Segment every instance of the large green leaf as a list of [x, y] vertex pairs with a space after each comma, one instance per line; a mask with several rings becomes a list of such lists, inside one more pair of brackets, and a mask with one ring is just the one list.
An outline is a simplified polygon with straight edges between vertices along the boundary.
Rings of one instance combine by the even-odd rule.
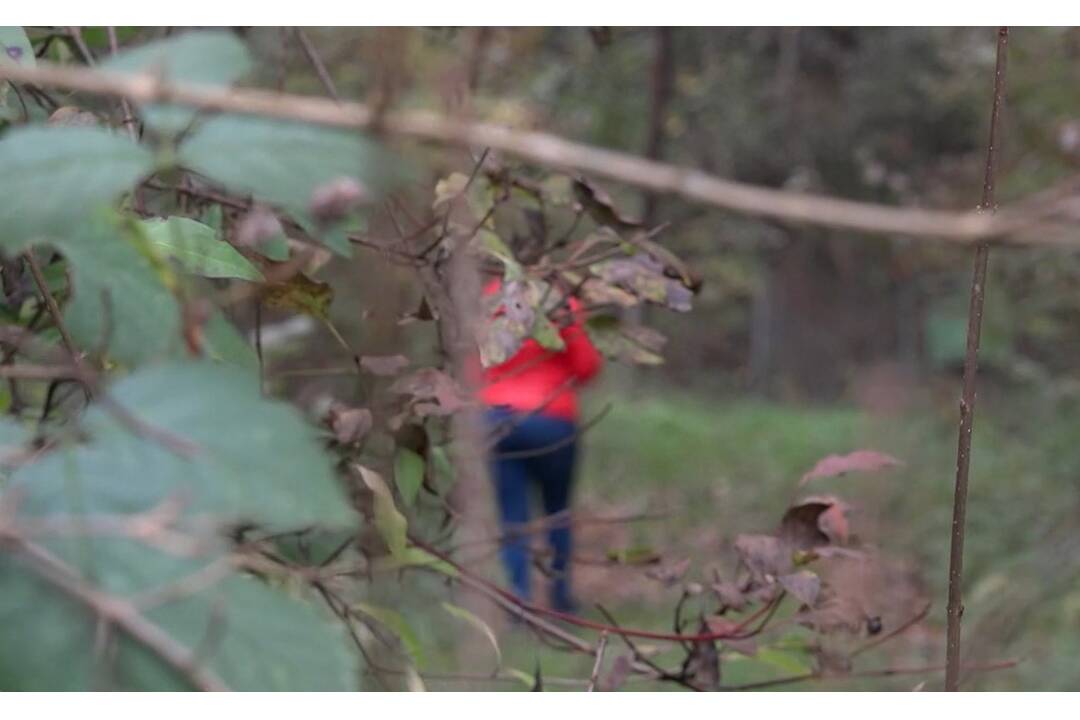
[[146, 369], [118, 382], [109, 392], [110, 398], [157, 432], [168, 433], [193, 453], [186, 456], [153, 437], [133, 435], [130, 422], [122, 422], [104, 409], [92, 407], [81, 424], [90, 441], [57, 450], [15, 472], [11, 486], [26, 494], [20, 502], [21, 512], [41, 514], [69, 502], [69, 511], [115, 513], [144, 511], [171, 497], [181, 497], [192, 512], [209, 514], [224, 521], [251, 521], [277, 527], [299, 527], [316, 524], [336, 526], [356, 521], [314, 429], [292, 406], [261, 397], [257, 378], [239, 368], [202, 361], [168, 364]]
[[150, 260], [125, 238], [118, 226], [103, 219], [94, 219], [81, 225], [75, 233], [56, 243], [67, 258], [73, 275], [73, 296], [65, 311], [65, 320], [73, 337], [85, 350], [107, 349], [110, 358], [132, 365], [163, 357], [181, 346], [180, 314], [177, 302]]
[[[356, 689], [356, 659], [348, 652], [343, 628], [331, 626], [324, 614], [308, 603], [290, 599], [251, 578], [231, 576], [205, 587], [193, 583], [191, 591], [166, 593], [143, 611], [143, 618], [174, 647], [196, 653], [198, 665], [232, 690], [322, 691]], [[187, 677], [121, 628], [114, 628], [115, 651], [103, 655], [96, 650], [97, 624], [90, 609], [41, 577], [34, 562], [16, 554], [0, 555], [0, 639], [0, 690], [60, 691], [102, 689], [165, 691], [195, 689]], [[209, 562], [221, 560], [220, 547], [198, 558], [181, 558], [127, 539], [111, 537], [45, 542], [45, 548], [98, 591], [121, 597], [158, 590], [206, 568]]]
[[16, 251], [38, 241], [61, 241], [78, 233], [93, 211], [112, 202], [153, 168], [153, 157], [148, 151], [125, 138], [101, 128], [85, 127], [48, 127], [33, 126], [11, 130], [0, 139], [0, 246]]
[[158, 218], [142, 221], [140, 224], [154, 248], [168, 257], [175, 259], [189, 272], [206, 277], [217, 278], [236, 278], [261, 282], [263, 276], [254, 265], [229, 244], [219, 239], [216, 231], [209, 226], [189, 218], [176, 216], [167, 218]]
[[[378, 146], [355, 133], [322, 128], [306, 124], [260, 118], [223, 115], [207, 121], [180, 148], [180, 163], [236, 191], [252, 194], [262, 200], [283, 208], [314, 228], [308, 211], [313, 192], [318, 188], [341, 178], [352, 178], [367, 187], [375, 186], [382, 163]], [[339, 231], [324, 233], [323, 239], [334, 251], [349, 255], [349, 243]]]
[[11, 449], [19, 447], [29, 439], [30, 434], [26, 428], [13, 419], [5, 417], [0, 417], [0, 459]]
[[[150, 73], [163, 77], [166, 81], [211, 86], [228, 85], [250, 72], [253, 65], [249, 52], [242, 42], [231, 33], [216, 30], [191, 32], [157, 41], [122, 53], [100, 66], [106, 71], [128, 74]], [[164, 105], [152, 105], [143, 110], [142, 115], [147, 125], [162, 133], [177, 133], [191, 123], [197, 112], [189, 108]]]

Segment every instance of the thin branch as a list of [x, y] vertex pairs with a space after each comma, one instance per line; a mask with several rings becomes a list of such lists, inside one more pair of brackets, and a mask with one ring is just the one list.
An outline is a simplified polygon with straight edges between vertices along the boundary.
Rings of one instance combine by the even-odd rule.
[[58, 366], [36, 365], [23, 365], [0, 365], [0, 377], [7, 378], [50, 381], [57, 380], [77, 380], [81, 378], [80, 372], [76, 367], [63, 365]]
[[[941, 665], [932, 665], [917, 667], [894, 667], [830, 675], [814, 672], [733, 686], [721, 687], [727, 691], [742, 691], [762, 689], [784, 685], [820, 680], [841, 680], [855, 678], [868, 678], [887, 677], [903, 675], [914, 675], [938, 672], [945, 668]], [[972, 672], [989, 672], [1013, 668], [1019, 664], [1018, 660], [1011, 659], [998, 662], [965, 666], [964, 670]]]
[[[961, 659], [960, 655], [962, 604], [962, 576], [966, 513], [974, 413], [976, 398], [976, 378], [987, 272], [989, 245], [983, 241], [976, 248], [970, 298], [959, 429], [948, 582], [946, 668], [945, 691], [957, 691], [959, 684]], [[995, 211], [995, 178], [999, 148], [1000, 112], [1004, 98], [1008, 42], [1008, 29], [1003, 27], [998, 30], [997, 53], [988, 145], [982, 195], [979, 211], [992, 216]]]
[[[1051, 238], [1005, 236], [1025, 227], [1026, 218], [1002, 212], [995, 218], [986, 213], [938, 211], [893, 207], [759, 187], [718, 178], [704, 172], [577, 143], [546, 133], [520, 131], [489, 123], [469, 122], [426, 111], [389, 112], [381, 117], [369, 106], [358, 103], [251, 89], [226, 89], [184, 84], [168, 84], [156, 76], [107, 74], [92, 69], [41, 64], [34, 68], [12, 65], [0, 66], [0, 78], [129, 99], [141, 103], [169, 102], [213, 111], [232, 112], [294, 120], [333, 127], [369, 129], [379, 122], [379, 130], [405, 138], [462, 146], [481, 146], [542, 165], [575, 170], [662, 194], [677, 194], [702, 203], [752, 215], [864, 232], [942, 238], [968, 244], [988, 240], [1019, 243], [1052, 242]], [[1062, 236], [1058, 242], [1076, 242]]]
[[676, 683], [699, 693], [703, 690], [687, 678], [682, 673], [673, 673], [658, 665], [642, 653], [636, 645], [630, 638], [629, 634], [619, 626], [612, 614], [599, 604], [597, 608], [604, 616], [631, 651], [636, 661], [643, 664], [656, 673], [659, 679]]
[[305, 55], [313, 67], [328, 95], [336, 101], [340, 103], [340, 98], [334, 82], [326, 67], [316, 49], [302, 28], [296, 27], [295, 33]]
[[[137, 141], [138, 137], [138, 132], [135, 119], [128, 100], [121, 98], [121, 108], [123, 112], [123, 122], [131, 139]], [[107, 31], [110, 48], [110, 53], [114, 57], [118, 54], [119, 49], [116, 31], [114, 26], [107, 26]]]
[[85, 63], [90, 66], [96, 66], [96, 60], [86, 44], [82, 35], [80, 27], [73, 26], [68, 28], [68, 33], [76, 46]]
[[69, 353], [76, 367], [81, 367], [81, 356], [64, 322], [62, 313], [54, 297], [49, 289], [40, 265], [32, 250], [26, 250], [24, 254], [36, 285], [42, 297], [65, 346]]
[[586, 692], [594, 692], [602, 664], [608, 640], [608, 634], [605, 632], [601, 634], [597, 647], [595, 663], [592, 670]]
[[924, 620], [927, 616], [931, 607], [931, 603], [927, 603], [919, 612], [890, 632], [868, 641], [850, 653], [849, 657], [853, 658], [902, 634], [911, 628]]
[[[674, 642], [701, 642], [713, 640], [743, 639], [759, 635], [775, 611], [783, 594], [755, 611], [730, 630], [689, 634], [681, 634], [629, 628], [591, 621], [578, 616], [529, 603], [494, 583], [476, 576], [440, 550], [410, 535], [409, 540], [418, 547], [454, 568], [462, 580], [496, 599], [505, 607], [523, 618], [522, 611], [526, 614], [541, 615], [557, 619], [574, 626], [599, 632], [603, 631], [646, 639]], [[574, 644], [580, 647], [584, 646], [591, 655], [594, 651], [592, 646], [579, 638], [571, 635]], [[758, 619], [761, 623], [751, 631], [746, 629]]]

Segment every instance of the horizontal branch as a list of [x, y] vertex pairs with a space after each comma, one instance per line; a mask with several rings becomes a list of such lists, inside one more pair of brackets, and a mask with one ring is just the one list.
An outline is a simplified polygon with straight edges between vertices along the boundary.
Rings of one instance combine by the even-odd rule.
[[522, 131], [490, 123], [463, 121], [427, 111], [404, 111], [379, 114], [365, 104], [245, 88], [232, 89], [169, 83], [152, 75], [124, 75], [88, 68], [42, 64], [34, 68], [11, 65], [0, 66], [0, 79], [127, 99], [140, 103], [174, 103], [211, 111], [231, 112], [306, 122], [331, 127], [374, 130], [399, 137], [459, 146], [481, 146], [545, 166], [574, 171], [627, 184], [656, 193], [677, 195], [711, 206], [749, 215], [870, 233], [942, 238], [965, 244], [985, 240], [1022, 243], [1065, 242], [1063, 238], [1011, 235], [1019, 229], [1028, 229], [1022, 213], [1002, 211], [996, 215], [903, 208], [765, 188], [719, 178], [700, 171], [575, 142], [547, 133]]

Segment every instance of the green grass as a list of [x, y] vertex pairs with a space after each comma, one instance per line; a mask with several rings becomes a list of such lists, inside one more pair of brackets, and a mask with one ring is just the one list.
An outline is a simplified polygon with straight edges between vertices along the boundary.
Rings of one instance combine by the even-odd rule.
[[[576, 551], [587, 559], [601, 560], [611, 551], [648, 547], [668, 561], [689, 557], [693, 562], [686, 579], [708, 582], [714, 569], [726, 574], [732, 567], [729, 543], [737, 533], [773, 531], [786, 506], [802, 493], [836, 493], [854, 504], [853, 529], [888, 556], [905, 562], [911, 583], [934, 604], [921, 639], [859, 658], [859, 669], [898, 663], [908, 666], [940, 663], [957, 425], [951, 397], [923, 399], [901, 414], [878, 418], [851, 408], [798, 407], [755, 400], [701, 397], [678, 391], [638, 390], [635, 398], [607, 389], [590, 398], [594, 413], [602, 400], [613, 402], [611, 412], [585, 436], [577, 509], [600, 515], [647, 513], [660, 518], [581, 531]], [[975, 677], [968, 687], [986, 689], [1078, 689], [1080, 680], [1080, 417], [1071, 406], [1042, 397], [989, 393], [980, 406], [976, 427], [967, 538], [965, 644], [980, 662], [1021, 656], [1018, 669]], [[624, 624], [669, 631], [679, 589], [662, 587], [639, 567], [601, 568], [586, 565], [577, 570], [582, 603], [603, 602]], [[427, 672], [460, 667], [455, 644], [468, 629], [453, 628], [434, 600], [449, 592], [437, 581], [427, 580], [401, 608], [417, 625], [417, 635], [433, 647], [423, 663]], [[504, 664], [531, 674], [538, 663], [546, 676], [586, 678], [592, 659], [546, 648], [522, 630], [500, 631]], [[871, 447], [898, 456], [906, 465], [884, 473], [823, 480], [799, 493], [798, 478], [824, 455]], [[725, 662], [724, 683], [733, 684], [790, 674], [808, 661], [791, 652]], [[941, 685], [940, 674], [829, 683], [832, 688], [909, 689], [925, 678], [928, 690]], [[515, 689], [513, 684], [472, 683], [472, 688]], [[432, 681], [432, 688], [471, 687]], [[497, 579], [499, 571], [493, 560], [485, 566]], [[659, 658], [675, 661], [678, 654], [670, 650]], [[611, 652], [626, 652], [616, 641]]]

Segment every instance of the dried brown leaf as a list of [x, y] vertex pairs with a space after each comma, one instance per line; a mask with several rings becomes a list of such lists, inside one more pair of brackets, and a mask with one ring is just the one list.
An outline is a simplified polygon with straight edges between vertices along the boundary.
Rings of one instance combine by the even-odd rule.
[[799, 485], [804, 485], [812, 480], [837, 476], [852, 472], [875, 472], [884, 469], [901, 465], [901, 461], [890, 455], [872, 450], [858, 450], [845, 455], [829, 455], [821, 460], [809, 471], [802, 476]]
[[802, 570], [778, 577], [779, 584], [791, 595], [801, 602], [805, 606], [812, 607], [816, 604], [821, 590], [821, 579], [814, 573], [808, 570]]
[[364, 356], [360, 358], [360, 364], [363, 369], [377, 376], [388, 376], [395, 375], [399, 373], [410, 364], [409, 359], [402, 355], [392, 355], [388, 356]]

